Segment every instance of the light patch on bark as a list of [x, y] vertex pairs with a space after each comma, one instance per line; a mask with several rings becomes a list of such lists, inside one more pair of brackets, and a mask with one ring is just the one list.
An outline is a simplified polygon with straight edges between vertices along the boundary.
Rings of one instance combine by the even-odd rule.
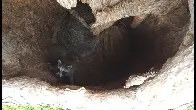
[[132, 28], [136, 28], [147, 16], [148, 15], [140, 15], [142, 16], [138, 16], [134, 17], [134, 19], [131, 25]]
[[70, 9], [73, 7], [76, 7], [77, 3], [77, 0], [56, 0], [59, 4], [65, 8]]
[[125, 85], [124, 88], [130, 88], [132, 86], [137, 85], [141, 85], [144, 81], [148, 79], [156, 76], [157, 72], [149, 72], [145, 73], [141, 75], [131, 75], [128, 80], [127, 80]]

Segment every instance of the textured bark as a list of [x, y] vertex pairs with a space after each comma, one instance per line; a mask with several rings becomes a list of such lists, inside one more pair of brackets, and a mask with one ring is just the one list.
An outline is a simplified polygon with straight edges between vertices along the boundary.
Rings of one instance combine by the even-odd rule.
[[[45, 49], [49, 43], [50, 45], [52, 41], [51, 34], [55, 34], [58, 30], [57, 26], [59, 25], [59, 22], [55, 22], [59, 20], [59, 16], [66, 16], [66, 12], [63, 12], [63, 8], [58, 3], [49, 1], [27, 1], [9, 0], [7, 1], [3, 1], [3, 18], [2, 47], [2, 62], [3, 68], [4, 78], [8, 78], [17, 76], [22, 75], [27, 75], [31, 77], [39, 76], [39, 79], [51, 82], [56, 82], [55, 78], [52, 75], [48, 74], [49, 72], [47, 68], [48, 64], [44, 62], [45, 53]], [[55, 10], [59, 10], [58, 12]]]
[[[160, 1], [152, 0], [147, 0], [149, 1], [143, 0], [139, 0], [141, 1], [135, 0], [124, 0], [120, 1], [106, 0], [98, 0], [100, 1], [94, 0], [80, 0], [84, 3], [87, 3], [92, 9], [94, 13], [96, 18], [96, 22], [91, 27], [94, 34], [98, 34], [105, 29], [109, 27], [116, 21], [122, 18], [124, 18], [130, 16], [136, 16], [148, 14], [163, 15], [167, 14], [170, 11], [176, 8], [182, 4], [184, 2], [177, 0], [170, 1], [168, 0], [158, 0]], [[100, 12], [99, 9], [102, 9]], [[99, 5], [102, 4], [104, 5]]]

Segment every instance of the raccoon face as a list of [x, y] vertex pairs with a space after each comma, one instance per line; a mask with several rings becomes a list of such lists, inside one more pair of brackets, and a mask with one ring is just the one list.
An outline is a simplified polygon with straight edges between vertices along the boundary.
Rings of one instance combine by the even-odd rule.
[[56, 75], [60, 77], [61, 78], [64, 76], [70, 76], [70, 74], [69, 73], [72, 68], [72, 65], [68, 65], [68, 66], [62, 64], [61, 60], [58, 60], [58, 62], [56, 70]]

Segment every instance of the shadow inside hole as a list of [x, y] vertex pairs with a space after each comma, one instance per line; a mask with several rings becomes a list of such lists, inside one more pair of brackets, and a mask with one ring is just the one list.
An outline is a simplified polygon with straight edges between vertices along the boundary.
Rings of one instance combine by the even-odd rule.
[[[96, 49], [88, 56], [81, 58], [74, 69], [74, 85], [83, 86], [104, 86], [110, 83], [116, 83], [118, 84], [112, 87], [118, 88], [123, 86], [127, 78], [131, 75], [136, 74], [140, 74], [148, 72], [152, 67], [158, 71], [162, 66], [168, 58], [172, 57], [177, 51], [183, 39], [184, 34], [180, 34], [186, 32], [175, 31], [174, 27], [179, 25], [183, 26], [187, 23], [188, 19], [184, 21], [184, 18], [178, 20], [183, 20], [182, 24], [178, 24], [178, 22], [173, 23], [171, 27], [171, 22], [170, 20], [162, 22], [161, 19], [151, 15], [149, 15], [140, 25], [135, 28], [131, 28], [130, 25], [134, 17], [125, 18], [118, 21], [110, 28], [106, 29], [103, 35], [100, 32], [98, 39], [99, 39], [99, 43]], [[177, 34], [169, 35], [167, 34], [173, 32]], [[169, 15], [164, 18], [169, 19]], [[109, 30], [109, 32], [106, 31]]]
[[[155, 42], [152, 38], [154, 38], [150, 36], [153, 36], [153, 31], [147, 31], [137, 28], [131, 28], [129, 25], [133, 19], [133, 17], [129, 17], [129, 18], [122, 19], [118, 21], [118, 22], [113, 25], [117, 27], [117, 30], [111, 31], [109, 32], [111, 33], [106, 36], [101, 36], [104, 38], [99, 38], [101, 46], [98, 46], [98, 52], [97, 51], [93, 52], [90, 56], [85, 57], [78, 63], [74, 71], [74, 85], [83, 86], [96, 86], [107, 85], [108, 83], [115, 82], [119, 81], [117, 86], [119, 87], [123, 87], [127, 78], [132, 74], [144, 73], [149, 71], [155, 64], [154, 58], [155, 58], [154, 50]], [[69, 84], [71, 83], [65, 83], [62, 79], [59, 80], [62, 80], [60, 83]], [[120, 32], [120, 34], [115, 32], [118, 31]]]
[[129, 60], [130, 62], [129, 66], [130, 71], [128, 72], [133, 73], [144, 73], [149, 71], [152, 67], [156, 66], [155, 63], [156, 65], [155, 57], [156, 59], [155, 52], [155, 41], [152, 36], [154, 35], [151, 33], [154, 33], [153, 30], [149, 31], [144, 30], [137, 28], [129, 28], [130, 44], [130, 56]]

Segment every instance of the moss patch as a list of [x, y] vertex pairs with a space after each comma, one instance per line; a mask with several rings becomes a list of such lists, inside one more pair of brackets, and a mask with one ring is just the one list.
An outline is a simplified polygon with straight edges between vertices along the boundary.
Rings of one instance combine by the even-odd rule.
[[187, 110], [194, 110], [194, 105], [192, 105], [188, 107]]

